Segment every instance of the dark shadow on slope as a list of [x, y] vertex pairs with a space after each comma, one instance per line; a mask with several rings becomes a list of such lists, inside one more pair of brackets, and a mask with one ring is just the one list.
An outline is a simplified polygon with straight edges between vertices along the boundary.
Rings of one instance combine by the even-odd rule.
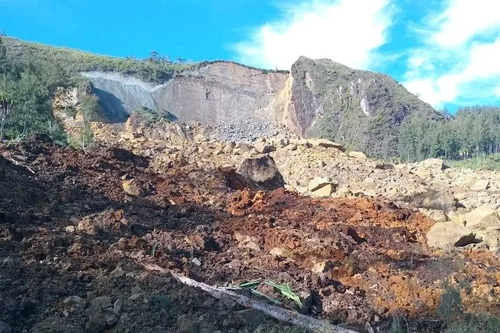
[[99, 102], [103, 110], [105, 118], [109, 120], [110, 123], [121, 123], [126, 121], [129, 116], [129, 114], [124, 107], [124, 102], [114, 95], [108, 92], [94, 87], [93, 90], [99, 98]]

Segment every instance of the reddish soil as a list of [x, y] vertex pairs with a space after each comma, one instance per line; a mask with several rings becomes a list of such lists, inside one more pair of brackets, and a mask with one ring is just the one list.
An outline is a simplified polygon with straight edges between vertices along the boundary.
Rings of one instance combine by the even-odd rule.
[[[363, 331], [366, 323], [385, 332], [393, 316], [404, 317], [416, 332], [439, 332], [441, 327], [436, 312], [445, 278], [466, 283], [471, 287], [463, 296], [466, 310], [500, 315], [500, 260], [490, 252], [471, 250], [449, 253], [435, 253], [425, 246], [425, 234], [433, 223], [414, 211], [401, 208], [380, 198], [332, 199], [315, 199], [299, 196], [281, 189], [266, 193], [230, 189], [231, 173], [226, 170], [201, 170], [178, 161], [160, 174], [154, 173], [149, 160], [121, 149], [96, 146], [85, 153], [37, 140], [10, 146], [0, 146], [0, 179], [0, 320], [9, 324], [14, 332], [247, 332], [253, 330], [231, 317], [239, 308], [212, 299], [202, 292], [180, 284], [172, 278], [145, 271], [139, 263], [152, 263], [181, 272], [196, 280], [215, 285], [228, 285], [256, 279], [266, 279], [289, 284], [292, 289], [310, 301], [303, 312]], [[118, 323], [105, 328], [93, 328], [92, 298], [108, 296], [122, 305], [116, 315]], [[139, 196], [128, 195], [122, 188], [123, 179], [133, 180]], [[262, 287], [262, 291], [284, 302], [284, 306], [294, 307], [273, 291]], [[65, 298], [77, 295], [85, 300], [78, 307]]]

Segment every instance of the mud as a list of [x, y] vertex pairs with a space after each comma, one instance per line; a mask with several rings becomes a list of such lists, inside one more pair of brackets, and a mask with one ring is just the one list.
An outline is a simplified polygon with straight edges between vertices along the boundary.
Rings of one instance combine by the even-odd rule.
[[[250, 332], [257, 328], [233, 318], [243, 309], [213, 299], [201, 292], [179, 284], [172, 278], [145, 271], [140, 264], [150, 262], [180, 272], [205, 283], [226, 286], [257, 279], [265, 279], [287, 284], [307, 302], [303, 312], [363, 331], [367, 324], [386, 332], [394, 315], [405, 318], [414, 331], [439, 332], [441, 324], [436, 313], [446, 280], [468, 284], [463, 296], [466, 311], [500, 314], [500, 261], [494, 253], [478, 250], [455, 250], [451, 252], [434, 252], [425, 245], [425, 234], [434, 223], [415, 211], [401, 208], [383, 198], [315, 199], [278, 189], [270, 192], [232, 189], [231, 171], [219, 169], [203, 169], [184, 163], [181, 158], [160, 170], [151, 160], [122, 149], [98, 145], [84, 152], [58, 146], [40, 137], [27, 142], [9, 146], [0, 144], [0, 320], [9, 324], [14, 332]], [[269, 288], [259, 288], [291, 309], [296, 306]], [[104, 300], [110, 305], [95, 310], [96, 304]], [[259, 328], [277, 324], [268, 318]], [[77, 295], [81, 300], [67, 299]], [[291, 330], [283, 325], [282, 332]]]

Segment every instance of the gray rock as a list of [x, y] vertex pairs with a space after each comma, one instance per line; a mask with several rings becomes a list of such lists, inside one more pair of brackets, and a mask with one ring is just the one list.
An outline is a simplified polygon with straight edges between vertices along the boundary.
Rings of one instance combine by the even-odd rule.
[[466, 226], [472, 229], [480, 229], [495, 228], [500, 229], [500, 219], [497, 211], [492, 208], [489, 204], [485, 204], [477, 208], [472, 211], [465, 216]]
[[32, 327], [32, 329], [28, 332], [33, 333], [83, 333], [85, 330], [81, 327], [73, 324], [69, 322], [67, 318], [56, 316], [58, 317], [50, 317]]
[[469, 244], [479, 242], [475, 235], [473, 231], [465, 227], [456, 224], [452, 222], [438, 222], [429, 230], [426, 236], [427, 238], [427, 244], [432, 247], [441, 248], [454, 247], [458, 247], [465, 246]]
[[0, 321], [0, 333], [11, 333], [12, 331], [12, 330], [9, 324], [6, 323], [2, 321]]
[[236, 172], [247, 182], [248, 187], [257, 190], [263, 189], [267, 190], [271, 190], [285, 186], [284, 185], [284, 181], [282, 176], [278, 170], [272, 157], [265, 155], [264, 156], [247, 158], [242, 161]]
[[107, 296], [101, 296], [93, 299], [90, 303], [90, 312], [99, 312], [104, 309], [111, 308], [112, 308], [113, 304], [112, 302], [112, 298]]

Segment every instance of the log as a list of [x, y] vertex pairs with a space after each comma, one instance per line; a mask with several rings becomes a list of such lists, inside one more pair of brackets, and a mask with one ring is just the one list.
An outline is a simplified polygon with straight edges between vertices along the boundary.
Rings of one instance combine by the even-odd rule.
[[276, 319], [314, 332], [323, 333], [358, 333], [358, 332], [332, 324], [326, 321], [317, 319], [297, 312], [254, 300], [246, 296], [238, 294], [225, 288], [215, 287], [199, 282], [177, 273], [154, 264], [140, 264], [146, 269], [150, 271], [156, 271], [165, 274], [170, 274], [180, 282], [186, 285], [198, 288], [208, 293], [213, 297], [218, 299], [229, 298], [244, 307], [259, 310], [267, 315]]

